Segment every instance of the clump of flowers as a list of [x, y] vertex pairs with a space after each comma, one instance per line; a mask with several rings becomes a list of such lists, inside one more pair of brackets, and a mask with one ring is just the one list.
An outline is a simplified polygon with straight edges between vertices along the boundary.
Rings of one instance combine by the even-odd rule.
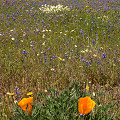
[[[14, 118], [15, 120], [20, 119], [28, 120], [29, 119], [34, 120], [38, 119], [42, 120], [46, 120], [46, 118], [49, 118], [53, 120], [54, 118], [57, 120], [61, 119], [62, 120], [68, 120], [73, 119], [71, 120], [77, 119], [75, 120], [81, 119], [88, 120], [92, 119], [93, 120], [101, 120], [103, 119], [108, 120], [112, 120], [115, 115], [113, 114], [108, 115], [108, 112], [112, 112], [110, 110], [110, 108], [113, 108], [116, 103], [110, 102], [111, 103], [107, 105], [103, 103], [103, 105], [101, 104], [99, 99], [101, 94], [102, 96], [103, 94], [104, 93], [100, 90], [96, 95], [93, 91], [93, 94], [95, 101], [92, 100], [88, 93], [90, 91], [86, 91], [85, 89], [85, 92], [81, 90], [82, 88], [77, 81], [73, 80], [71, 80], [69, 87], [64, 90], [59, 92], [59, 95], [55, 88], [51, 89], [46, 89], [44, 90], [45, 94], [40, 93], [38, 97], [40, 101], [41, 102], [38, 102], [33, 105], [33, 97], [30, 96], [34, 93], [30, 92], [26, 94], [30, 97], [28, 98], [23, 98], [18, 104], [22, 109], [23, 111], [28, 113], [28, 117], [19, 110], [21, 109], [17, 109], [15, 110], [16, 114], [14, 114]], [[93, 114], [89, 113], [92, 111], [96, 104], [98, 104], [93, 112]], [[32, 109], [33, 107], [33, 111]]]
[[55, 6], [49, 5], [46, 5], [46, 4], [39, 8], [40, 11], [47, 13], [57, 12], [62, 11], [66, 11], [64, 10], [69, 11], [70, 11], [70, 8], [68, 6], [64, 7], [64, 6], [60, 4]]

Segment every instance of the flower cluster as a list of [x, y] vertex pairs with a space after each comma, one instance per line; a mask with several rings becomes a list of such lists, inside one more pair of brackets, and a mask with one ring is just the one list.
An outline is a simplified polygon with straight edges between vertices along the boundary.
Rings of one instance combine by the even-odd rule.
[[66, 11], [64, 10], [69, 11], [70, 11], [70, 7], [69, 9], [68, 6], [64, 7], [64, 6], [60, 4], [55, 6], [49, 5], [45, 5], [47, 4], [43, 5], [41, 5], [43, 6], [39, 8], [42, 12], [49, 13], [61, 11]]

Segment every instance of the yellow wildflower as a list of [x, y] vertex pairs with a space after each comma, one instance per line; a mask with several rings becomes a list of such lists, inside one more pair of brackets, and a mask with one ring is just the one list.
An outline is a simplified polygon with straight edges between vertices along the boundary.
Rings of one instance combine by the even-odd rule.
[[45, 88], [44, 92], [47, 93], [47, 90]]
[[87, 84], [86, 89], [89, 90], [89, 86]]
[[15, 94], [13, 93], [9, 94], [12, 96]]
[[30, 96], [34, 93], [32, 92], [27, 93], [28, 96]]
[[63, 59], [59, 57], [57, 58], [62, 61], [63, 61]]
[[88, 81], [87, 79], [86, 90], [89, 90]]

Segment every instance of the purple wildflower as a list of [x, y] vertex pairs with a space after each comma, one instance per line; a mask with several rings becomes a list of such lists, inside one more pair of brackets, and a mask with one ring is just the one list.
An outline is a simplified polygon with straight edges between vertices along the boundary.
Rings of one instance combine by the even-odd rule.
[[95, 45], [95, 40], [92, 40], [93, 45]]
[[23, 49], [23, 53], [26, 57], [27, 56], [27, 52], [24, 50]]
[[102, 55], [102, 59], [106, 58], [106, 54], [104, 52]]
[[83, 30], [81, 28], [80, 33], [83, 34]]

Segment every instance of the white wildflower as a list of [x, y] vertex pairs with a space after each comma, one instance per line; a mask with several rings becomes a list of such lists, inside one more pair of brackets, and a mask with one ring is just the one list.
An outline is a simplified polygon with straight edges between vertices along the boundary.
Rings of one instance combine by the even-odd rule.
[[85, 52], [88, 52], [88, 49], [86, 49]]
[[45, 34], [43, 34], [42, 38], [45, 38]]
[[39, 56], [39, 54], [36, 55]]
[[86, 52], [82, 50], [81, 53], [85, 53]]
[[71, 30], [71, 32], [74, 32], [74, 30]]
[[95, 54], [93, 54], [93, 57], [97, 57], [97, 55]]
[[54, 68], [51, 68], [51, 71], [54, 71]]
[[13, 32], [13, 30], [11, 30], [9, 31]]
[[8, 92], [6, 94], [8, 95], [12, 94]]
[[45, 42], [41, 44], [44, 46], [45, 44]]
[[75, 48], [77, 48], [77, 45], [75, 45]]
[[15, 104], [19, 102], [17, 101], [16, 99], [14, 102]]
[[11, 39], [14, 40], [16, 39], [12, 37]]
[[25, 31], [23, 34], [23, 37], [27, 36], [26, 35]]
[[95, 96], [95, 92], [93, 92], [93, 96]]

